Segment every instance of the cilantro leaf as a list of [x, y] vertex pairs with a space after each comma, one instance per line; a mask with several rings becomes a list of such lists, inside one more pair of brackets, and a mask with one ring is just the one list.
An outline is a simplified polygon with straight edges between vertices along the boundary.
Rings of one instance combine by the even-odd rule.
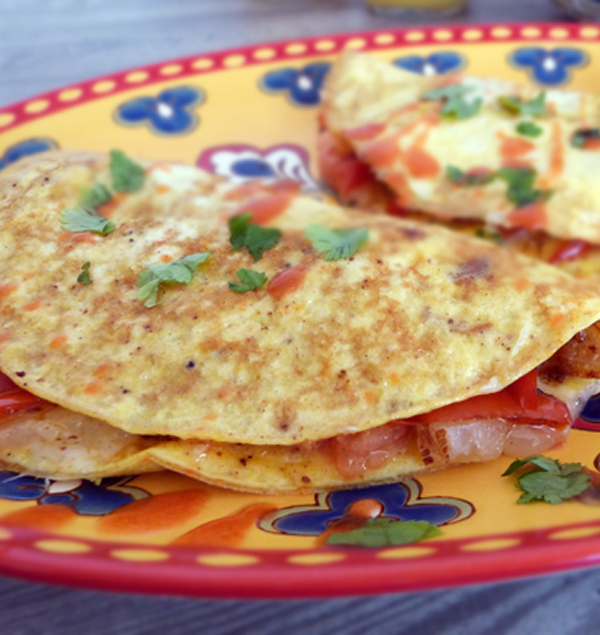
[[80, 206], [86, 209], [90, 209], [94, 210], [111, 200], [112, 194], [110, 190], [104, 185], [100, 183], [95, 183], [92, 187], [82, 190], [80, 200]]
[[495, 176], [493, 171], [483, 169], [466, 171], [466, 172], [454, 166], [450, 165], [446, 167], [446, 174], [451, 182], [457, 185], [471, 186], [484, 185], [489, 183], [494, 180]]
[[191, 254], [179, 260], [168, 263], [152, 265], [147, 265], [145, 269], [139, 274], [139, 279], [137, 283], [139, 290], [137, 296], [138, 300], [145, 300], [144, 306], [151, 307], [157, 304], [158, 291], [161, 283], [166, 282], [173, 282], [177, 283], [188, 284], [192, 279], [197, 266], [203, 262], [211, 255], [210, 252]]
[[535, 170], [527, 167], [519, 168], [506, 167], [497, 171], [497, 176], [506, 182], [508, 187], [507, 194], [508, 200], [518, 207], [523, 207], [539, 201], [547, 200], [553, 193], [549, 190], [544, 190], [534, 189], [534, 184], [537, 174]]
[[368, 240], [368, 229], [364, 228], [352, 229], [331, 229], [318, 225], [311, 225], [305, 231], [306, 237], [310, 240], [313, 247], [319, 252], [325, 252], [325, 260], [337, 260], [350, 257]]
[[457, 83], [451, 85], [433, 89], [423, 94], [420, 98], [426, 101], [433, 101], [442, 100], [444, 103], [440, 112], [444, 116], [461, 120], [467, 119], [477, 114], [481, 107], [483, 100], [480, 98], [470, 101], [465, 101], [465, 95], [474, 89]]
[[92, 210], [88, 210], [80, 207], [76, 207], [63, 210], [61, 216], [61, 224], [64, 230], [74, 232], [82, 232], [91, 231], [105, 235], [115, 230], [114, 224]]
[[527, 121], [519, 123], [516, 127], [516, 131], [523, 136], [534, 138], [538, 137], [543, 133], [543, 129], [534, 123], [532, 122]]
[[82, 265], [81, 272], [77, 278], [77, 282], [81, 283], [84, 285], [90, 285], [93, 281], [90, 276], [90, 269], [91, 263], [88, 261]]
[[440, 535], [442, 530], [426, 521], [399, 521], [383, 518], [367, 519], [364, 527], [345, 532], [338, 532], [330, 534], [326, 540], [326, 544], [341, 545], [351, 545], [375, 548], [409, 544]]
[[132, 192], [141, 188], [145, 179], [145, 175], [144, 168], [129, 158], [121, 150], [112, 150], [110, 153], [110, 169], [113, 181], [113, 186], [116, 191], [128, 192]]
[[526, 116], [545, 116], [547, 112], [545, 101], [546, 94], [543, 90], [538, 96], [528, 101], [522, 101], [519, 97], [509, 96], [511, 97], [502, 96], [498, 98], [498, 102], [501, 107], [512, 114], [516, 114]]
[[248, 225], [252, 217], [252, 215], [248, 213], [235, 216], [229, 219], [228, 224], [230, 232], [230, 243], [232, 247], [231, 251], [236, 251], [244, 246]]
[[259, 288], [261, 286], [267, 281], [267, 277], [265, 273], [253, 271], [248, 269], [240, 268], [236, 273], [241, 283], [231, 281], [227, 282], [231, 290], [238, 293], [242, 293]]
[[507, 476], [522, 470], [526, 467], [532, 468], [518, 477], [518, 483], [523, 493], [518, 500], [519, 505], [539, 500], [557, 504], [572, 498], [584, 492], [590, 485], [590, 476], [580, 463], [561, 463], [557, 460], [539, 455], [533, 455], [523, 459], [514, 461], [502, 476]]
[[242, 214], [229, 219], [229, 226], [231, 234], [230, 241], [232, 247], [231, 251], [235, 251], [243, 247], [247, 248], [249, 252], [253, 257], [255, 261], [259, 260], [264, 252], [274, 246], [279, 240], [282, 234], [280, 230], [273, 228], [265, 228], [250, 222], [252, 214]]

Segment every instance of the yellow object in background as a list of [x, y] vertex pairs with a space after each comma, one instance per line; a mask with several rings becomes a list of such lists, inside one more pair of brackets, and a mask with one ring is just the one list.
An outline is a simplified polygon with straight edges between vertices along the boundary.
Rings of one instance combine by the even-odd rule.
[[448, 15], [458, 13], [466, 8], [468, 0], [366, 0], [367, 6], [376, 13], [382, 13], [391, 14], [415, 11], [419, 12], [440, 13]]

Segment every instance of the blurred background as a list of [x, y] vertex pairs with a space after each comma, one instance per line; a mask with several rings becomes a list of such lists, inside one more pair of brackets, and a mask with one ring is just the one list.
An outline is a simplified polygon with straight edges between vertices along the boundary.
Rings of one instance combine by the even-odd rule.
[[468, 8], [464, 13], [452, 17], [411, 13], [401, 16], [377, 15], [366, 9], [366, 0], [24, 0], [0, 0], [0, 106], [67, 84], [132, 67], [213, 50], [254, 44], [260, 42], [343, 32], [392, 28], [420, 24], [475, 22], [509, 22], [560, 21], [569, 16], [551, 0], [470, 0]]

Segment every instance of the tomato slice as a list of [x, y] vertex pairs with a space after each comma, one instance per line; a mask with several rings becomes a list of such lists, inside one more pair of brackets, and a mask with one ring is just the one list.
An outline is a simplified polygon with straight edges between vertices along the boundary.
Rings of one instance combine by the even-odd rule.
[[0, 394], [8, 391], [18, 389], [17, 385], [6, 375], [0, 372]]
[[4, 373], [0, 373], [0, 419], [7, 417], [20, 410], [25, 410], [34, 406], [47, 403], [42, 399], [19, 387]]
[[329, 131], [323, 131], [319, 137], [318, 146], [319, 166], [322, 178], [329, 185], [344, 199], [350, 197], [354, 191], [374, 180], [373, 174], [368, 166], [363, 162], [348, 148], [342, 148], [339, 141]]
[[[481, 395], [459, 402], [448, 405], [424, 414], [418, 415], [407, 420], [408, 423], [429, 424], [433, 423], [463, 421], [482, 419], [503, 419], [514, 423], [533, 424], [539, 424], [543, 422], [549, 425], [570, 425], [572, 420], [569, 410], [566, 404], [550, 396], [537, 392], [537, 371], [532, 371], [501, 391], [485, 395]], [[536, 390], [535, 396], [533, 392], [534, 385]]]
[[44, 400], [23, 389], [17, 388], [17, 389], [0, 394], [0, 420], [11, 415], [18, 411], [25, 410], [34, 406], [46, 403]]
[[568, 261], [574, 260], [586, 254], [592, 247], [592, 245], [582, 240], [572, 240], [558, 248], [549, 261], [552, 264], [556, 264]]

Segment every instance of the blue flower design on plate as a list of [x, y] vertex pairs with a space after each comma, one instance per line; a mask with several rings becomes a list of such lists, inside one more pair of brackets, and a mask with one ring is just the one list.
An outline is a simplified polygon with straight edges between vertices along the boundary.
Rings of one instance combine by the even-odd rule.
[[299, 106], [313, 106], [320, 103], [320, 92], [325, 78], [330, 68], [330, 63], [322, 62], [316, 62], [305, 66], [300, 69], [285, 68], [267, 73], [261, 80], [261, 88], [268, 92], [287, 92], [292, 103]]
[[427, 56], [411, 55], [398, 58], [393, 61], [394, 65], [403, 69], [422, 75], [440, 75], [448, 73], [460, 71], [466, 66], [466, 60], [464, 56], [453, 52], [448, 51], [431, 54]]
[[580, 68], [589, 62], [587, 54], [579, 49], [562, 47], [553, 49], [546, 49], [539, 47], [526, 47], [514, 51], [509, 58], [510, 63], [515, 67], [526, 70], [531, 78], [541, 84], [555, 86], [567, 83], [571, 78], [570, 73], [571, 69]]
[[71, 506], [79, 515], [105, 515], [138, 499], [148, 497], [147, 493], [139, 488], [125, 485], [135, 477], [115, 477], [102, 479], [98, 485], [86, 480], [59, 481], [23, 475], [12, 472], [0, 472], [0, 498], [19, 501], [29, 501], [36, 500], [39, 505], [56, 504]]
[[307, 536], [318, 536], [327, 530], [331, 525], [353, 513], [352, 508], [358, 504], [369, 502], [379, 517], [405, 521], [427, 521], [435, 525], [443, 525], [464, 520], [474, 514], [474, 506], [469, 502], [454, 498], [433, 497], [421, 498], [421, 485], [414, 479], [408, 479], [397, 484], [376, 486], [365, 489], [346, 490], [317, 494], [313, 505], [289, 507], [268, 514], [258, 523], [262, 530], [278, 533]]
[[52, 139], [40, 137], [42, 138], [33, 138], [24, 140], [8, 148], [0, 158], [0, 170], [24, 157], [58, 148], [58, 144]]
[[200, 120], [193, 110], [205, 101], [205, 94], [203, 90], [187, 86], [179, 86], [162, 91], [157, 97], [143, 96], [127, 102], [118, 107], [115, 113], [115, 119], [120, 125], [131, 126], [146, 125], [155, 133], [165, 135], [177, 135], [187, 133], [195, 129]]
[[304, 148], [295, 144], [279, 144], [262, 150], [254, 146], [243, 144], [229, 144], [211, 148], [204, 150], [198, 159], [197, 164], [200, 168], [226, 178], [235, 183], [242, 183], [256, 179], [263, 181], [267, 185], [277, 181], [286, 180], [298, 182], [303, 190], [309, 191], [318, 189], [318, 184], [310, 174], [309, 165], [310, 160], [308, 151]]

